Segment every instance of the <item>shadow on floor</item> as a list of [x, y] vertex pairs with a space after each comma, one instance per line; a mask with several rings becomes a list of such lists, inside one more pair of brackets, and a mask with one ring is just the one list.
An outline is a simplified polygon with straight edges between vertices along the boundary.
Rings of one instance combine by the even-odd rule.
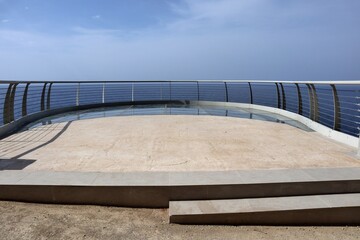
[[36, 150], [49, 144], [54, 141], [59, 137], [67, 130], [71, 123], [70, 121], [63, 126], [57, 124], [53, 124], [44, 126], [21, 132], [17, 134], [12, 135], [4, 139], [0, 140], [0, 170], [21, 170], [25, 168], [37, 160], [31, 159], [19, 159], [22, 157]]
[[3, 170], [21, 170], [25, 168], [36, 161], [37, 160], [25, 159], [0, 159], [0, 171]]

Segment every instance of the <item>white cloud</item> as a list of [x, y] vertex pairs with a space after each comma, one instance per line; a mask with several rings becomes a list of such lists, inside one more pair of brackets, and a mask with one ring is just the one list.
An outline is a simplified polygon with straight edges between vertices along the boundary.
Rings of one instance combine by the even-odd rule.
[[101, 15], [94, 15], [93, 17], [92, 15], [92, 19], [93, 19], [97, 20], [101, 18]]
[[[202, 30], [217, 30], [243, 28], [248, 28], [255, 29], [267, 27], [276, 28], [280, 28], [298, 22], [301, 26], [309, 25], [313, 25], [321, 21], [323, 15], [327, 18], [329, 10], [325, 7], [332, 4], [320, 3], [323, 1], [286, 1], [286, 3], [268, 0], [187, 0], [183, 0], [182, 4], [169, 4], [172, 11], [179, 16], [178, 20], [168, 23], [167, 28], [173, 31]], [[338, 4], [340, 9], [344, 4]], [[336, 11], [332, 14], [336, 15]]]
[[256, 15], [258, 17], [262, 18], [266, 12], [265, 9], [271, 11], [267, 3], [269, 1], [261, 0], [225, 0], [221, 1], [209, 0], [211, 1], [203, 0], [194, 1], [188, 0], [184, 0], [183, 4], [176, 5], [172, 3], [171, 7], [172, 11], [180, 16], [180, 19], [169, 24], [169, 27], [173, 29], [184, 29], [188, 28], [190, 29], [207, 26], [222, 26], [234, 23], [245, 23], [251, 21], [252, 16]]
[[2, 19], [1, 22], [3, 23], [7, 23], [11, 21], [8, 19]]
[[118, 29], [106, 29], [102, 28], [98, 29], [91, 28], [77, 27], [73, 27], [72, 30], [73, 32], [78, 34], [93, 35], [118, 35], [116, 34], [122, 33], [122, 31]]

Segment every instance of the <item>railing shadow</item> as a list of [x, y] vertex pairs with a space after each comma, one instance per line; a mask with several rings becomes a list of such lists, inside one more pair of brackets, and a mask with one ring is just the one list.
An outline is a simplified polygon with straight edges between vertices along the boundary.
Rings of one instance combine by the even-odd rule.
[[28, 130], [17, 133], [10, 136], [4, 139], [0, 140], [0, 170], [21, 170], [36, 162], [36, 159], [20, 159], [24, 156], [49, 144], [54, 141], [59, 137], [67, 130], [71, 123], [71, 121], [65, 124], [61, 123], [51, 124], [38, 127]]
[[3, 170], [21, 170], [25, 168], [35, 162], [36, 162], [36, 160], [28, 159], [0, 159], [0, 171]]

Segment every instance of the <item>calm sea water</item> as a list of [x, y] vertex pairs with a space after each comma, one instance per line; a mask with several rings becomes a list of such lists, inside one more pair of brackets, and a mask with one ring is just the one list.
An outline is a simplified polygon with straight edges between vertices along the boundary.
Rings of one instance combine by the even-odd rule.
[[[147, 100], [190, 100], [213, 101], [226, 101], [227, 98], [229, 102], [250, 103], [250, 93], [248, 83], [227, 83], [228, 96], [226, 96], [225, 84], [218, 82], [201, 82], [198, 87], [196, 82], [175, 82], [171, 83], [106, 83], [104, 89], [103, 84], [92, 83], [80, 85], [79, 100], [80, 105], [99, 103], [103, 102], [103, 90], [104, 90], [104, 103], [115, 102], [143, 101]], [[340, 130], [345, 133], [355, 136], [359, 134], [359, 124], [360, 86], [356, 85], [346, 86], [339, 85], [337, 88], [340, 105]], [[320, 123], [332, 128], [334, 121], [334, 111], [332, 90], [330, 86], [324, 85], [318, 85], [316, 88], [319, 105], [319, 121]], [[55, 84], [52, 85], [50, 106], [53, 108], [59, 108], [69, 106], [73, 106], [76, 104], [77, 84]], [[252, 84], [253, 98], [253, 103], [273, 107], [277, 107], [277, 92], [275, 84]], [[28, 91], [28, 95], [27, 110], [28, 114], [39, 112], [43, 84], [31, 84]], [[291, 84], [284, 84], [286, 100], [286, 110], [298, 113], [298, 99], [295, 85]], [[14, 108], [15, 119], [21, 118], [22, 112], [22, 101], [25, 84], [18, 84], [15, 98], [15, 110]], [[302, 97], [302, 115], [309, 117], [310, 113], [310, 99], [306, 85], [300, 85], [300, 89]], [[7, 84], [0, 84], [0, 107], [1, 113], [3, 112], [4, 100], [7, 88]], [[0, 113], [0, 123], [3, 123], [3, 117]]]

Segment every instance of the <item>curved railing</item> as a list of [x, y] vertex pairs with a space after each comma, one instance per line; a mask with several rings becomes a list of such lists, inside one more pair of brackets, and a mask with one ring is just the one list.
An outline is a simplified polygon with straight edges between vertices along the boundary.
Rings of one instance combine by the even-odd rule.
[[297, 114], [328, 128], [328, 129], [354, 137], [359, 137], [360, 81], [257, 81], [235, 80], [179, 80], [175, 81], [83, 81], [79, 82], [71, 81], [0, 81], [0, 138], [9, 134], [25, 124], [48, 115], [66, 111], [102, 106], [108, 106], [129, 103], [144, 102], [193, 101], [198, 102], [207, 101], [216, 102], [243, 103], [280, 109]]

